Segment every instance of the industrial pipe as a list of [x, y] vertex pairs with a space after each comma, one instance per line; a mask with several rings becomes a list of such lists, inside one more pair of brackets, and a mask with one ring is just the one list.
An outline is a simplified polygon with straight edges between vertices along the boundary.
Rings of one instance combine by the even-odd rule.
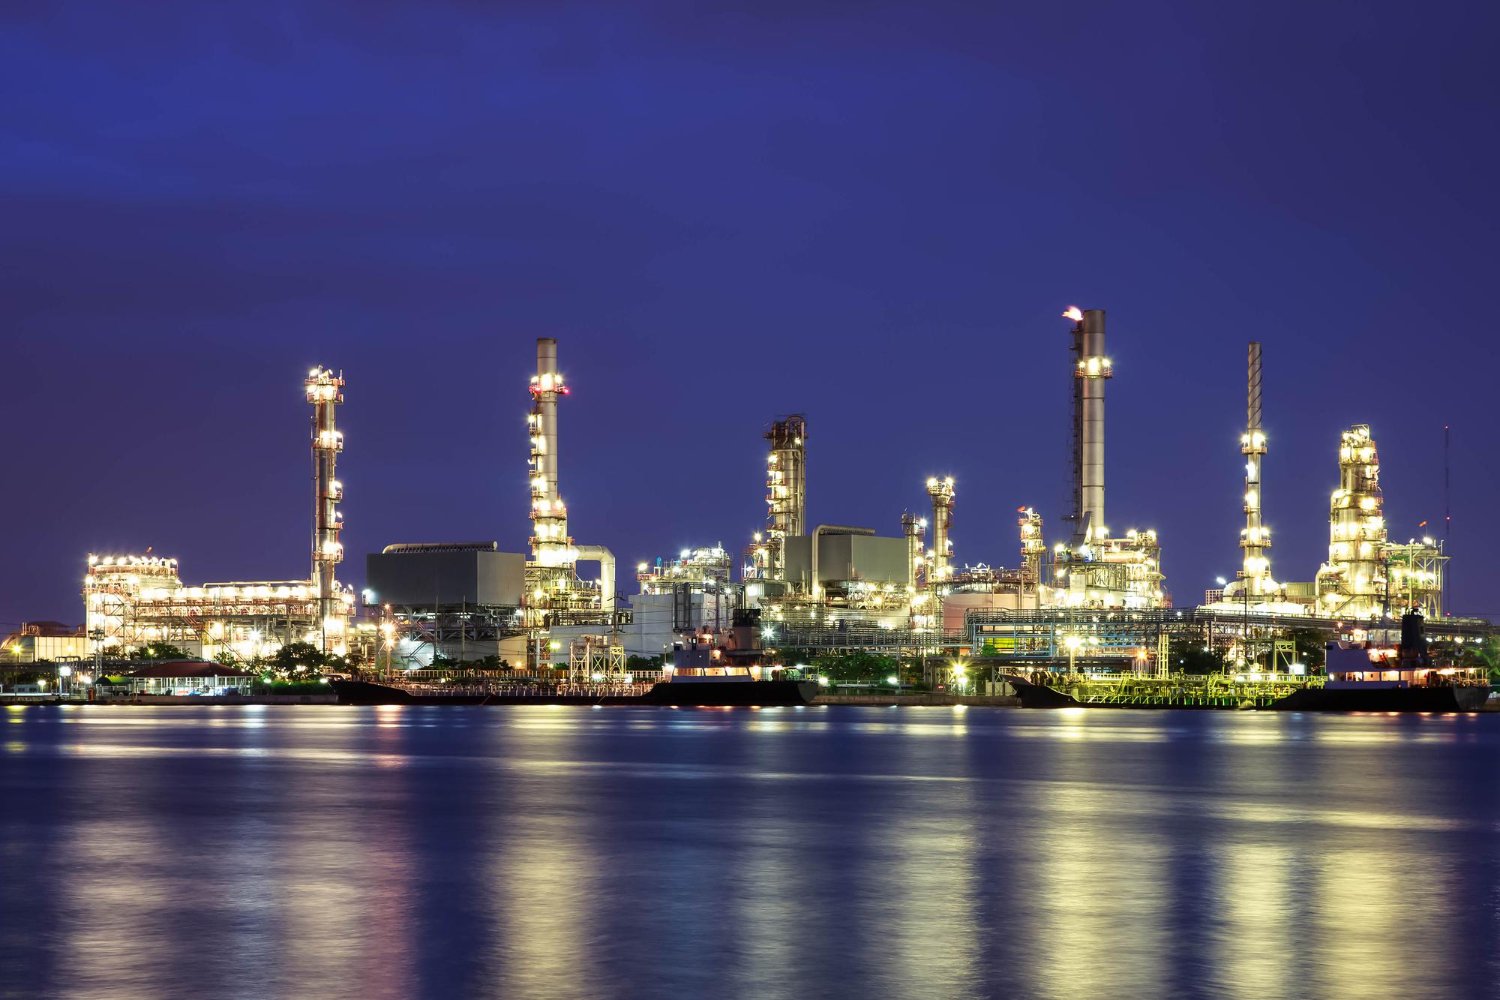
[[581, 545], [576, 547], [576, 562], [592, 562], [597, 561], [600, 565], [601, 609], [612, 616], [615, 609], [616, 593], [616, 562], [613, 553], [606, 547], [595, 545]]

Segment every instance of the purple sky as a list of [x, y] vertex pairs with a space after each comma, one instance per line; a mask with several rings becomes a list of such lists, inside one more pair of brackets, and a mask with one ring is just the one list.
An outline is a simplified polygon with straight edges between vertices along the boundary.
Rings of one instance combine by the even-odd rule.
[[555, 336], [573, 391], [562, 412], [562, 486], [578, 541], [608, 545], [625, 564], [700, 543], [739, 547], [763, 521], [761, 431], [776, 414], [802, 410], [810, 419], [809, 522], [865, 523], [895, 535], [902, 509], [923, 507], [928, 474], [957, 477], [955, 544], [960, 561], [1016, 564], [1015, 506], [1035, 504], [1060, 538], [1067, 480], [1067, 304], [1109, 310], [1108, 525], [1159, 529], [1169, 587], [1183, 604], [1237, 565], [1245, 341], [1266, 345], [1266, 510], [1278, 578], [1309, 580], [1324, 555], [1338, 431], [1368, 421], [1380, 445], [1391, 534], [1405, 538], [1442, 514], [1442, 425], [1453, 424], [1453, 608], [1500, 615], [1500, 534], [1487, 527], [1498, 494], [1494, 384], [1500, 352], [1486, 316], [1496, 269], [1500, 11], [1483, 3], [847, 4], [799, 1], [709, 16], [700, 5], [401, 3], [214, 5], [8, 4], [0, 15], [0, 330], [8, 475], [0, 492], [0, 622], [80, 618], [84, 554], [145, 549], [179, 557], [187, 581], [305, 577], [309, 528], [307, 417], [299, 379], [315, 362], [346, 369], [347, 573], [360, 582], [364, 553], [395, 541], [494, 539], [518, 551], [527, 538], [524, 412], [536, 336]]

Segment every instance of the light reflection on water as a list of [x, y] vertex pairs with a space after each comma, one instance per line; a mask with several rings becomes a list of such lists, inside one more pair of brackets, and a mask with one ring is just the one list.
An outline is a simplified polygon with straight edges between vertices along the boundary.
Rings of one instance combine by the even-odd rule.
[[1255, 713], [820, 708], [725, 712], [550, 708], [129, 707], [62, 709], [8, 711], [0, 774], [0, 994], [21, 996], [712, 997], [1344, 997], [1493, 995], [1500, 924], [1500, 807], [1490, 775], [1500, 754], [1500, 717], [1317, 717]]

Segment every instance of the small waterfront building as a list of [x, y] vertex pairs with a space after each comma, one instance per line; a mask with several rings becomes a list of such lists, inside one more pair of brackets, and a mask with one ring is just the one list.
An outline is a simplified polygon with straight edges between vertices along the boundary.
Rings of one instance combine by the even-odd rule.
[[125, 675], [125, 680], [131, 693], [151, 695], [216, 695], [248, 693], [257, 676], [257, 672], [213, 662], [181, 660], [156, 663], [143, 667]]
[[90, 654], [83, 628], [52, 621], [22, 623], [19, 629], [6, 635], [0, 645], [4, 663], [14, 665], [83, 660]]

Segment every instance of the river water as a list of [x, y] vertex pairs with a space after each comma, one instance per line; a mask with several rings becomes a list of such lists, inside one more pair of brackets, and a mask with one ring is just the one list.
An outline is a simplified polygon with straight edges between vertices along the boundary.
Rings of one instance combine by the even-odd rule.
[[0, 997], [941, 997], [1095, 998], [1500, 996], [1500, 716], [1318, 716], [1269, 713], [834, 707], [749, 711], [534, 707], [30, 707], [6, 709], [0, 741]]

